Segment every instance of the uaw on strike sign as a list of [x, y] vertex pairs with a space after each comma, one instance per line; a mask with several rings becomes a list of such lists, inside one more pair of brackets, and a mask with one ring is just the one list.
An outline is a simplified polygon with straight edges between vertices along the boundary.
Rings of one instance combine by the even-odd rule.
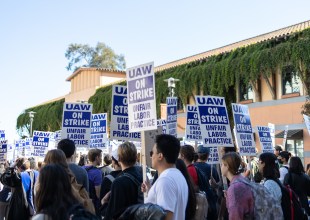
[[130, 132], [136, 132], [150, 130], [157, 130], [156, 102], [155, 91], [154, 68], [154, 62], [145, 64], [130, 68], [126, 70], [127, 82], [127, 93], [128, 107], [129, 129]]
[[207, 96], [195, 96], [196, 104], [198, 108], [199, 117], [201, 128], [200, 126], [203, 139], [203, 142], [206, 146], [211, 147], [225, 146], [226, 147], [233, 147], [232, 135], [231, 133], [229, 120], [226, 107], [225, 100], [223, 97]]
[[251, 156], [256, 155], [255, 143], [252, 128], [249, 112], [248, 106], [237, 104], [232, 103], [232, 108], [236, 131], [236, 137], [241, 157], [242, 156]]
[[76, 147], [89, 147], [90, 136], [91, 130], [91, 120], [92, 108], [92, 104], [84, 103], [64, 103], [63, 112], [62, 131], [61, 136], [63, 139], [66, 138], [70, 139], [74, 142]]
[[135, 141], [140, 141], [141, 139], [141, 133], [139, 132], [135, 132], [129, 133], [128, 114], [127, 94], [127, 90], [126, 86], [114, 85], [113, 84], [112, 91], [112, 104], [110, 132], [110, 139], [115, 140], [121, 140], [128, 141], [126, 140]]

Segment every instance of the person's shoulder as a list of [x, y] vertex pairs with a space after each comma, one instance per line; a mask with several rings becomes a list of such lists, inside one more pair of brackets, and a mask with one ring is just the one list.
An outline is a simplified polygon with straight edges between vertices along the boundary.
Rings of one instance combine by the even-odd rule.
[[39, 213], [40, 214], [37, 214], [30, 219], [32, 220], [49, 220], [50, 219], [48, 215]]

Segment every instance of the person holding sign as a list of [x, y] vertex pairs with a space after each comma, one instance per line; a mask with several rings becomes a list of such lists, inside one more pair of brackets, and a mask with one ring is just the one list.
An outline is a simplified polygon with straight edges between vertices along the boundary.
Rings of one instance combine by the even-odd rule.
[[189, 195], [188, 190], [188, 186], [186, 181], [182, 173], [177, 169], [175, 165], [179, 155], [180, 149], [180, 142], [175, 136], [164, 134], [156, 136], [155, 144], [150, 154], [152, 161], [152, 167], [158, 171], [159, 178], [155, 182], [152, 187], [146, 181], [142, 186], [142, 192], [148, 192], [148, 196], [145, 202], [148, 203], [152, 203], [161, 206], [167, 213], [166, 220], [185, 220], [185, 212], [187, 205]]
[[230, 181], [230, 185], [226, 193], [225, 190], [226, 200], [226, 204], [230, 220], [254, 219], [254, 200], [252, 192], [250, 186], [244, 183], [244, 181], [248, 181], [241, 175], [242, 170], [241, 167], [241, 157], [237, 153], [233, 152], [229, 152], [222, 157], [221, 171], [223, 176], [227, 177]]

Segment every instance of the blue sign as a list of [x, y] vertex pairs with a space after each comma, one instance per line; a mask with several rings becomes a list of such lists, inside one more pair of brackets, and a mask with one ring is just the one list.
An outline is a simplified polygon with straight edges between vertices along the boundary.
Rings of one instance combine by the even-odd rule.
[[128, 107], [129, 129], [130, 132], [137, 132], [149, 130], [153, 130], [157, 129], [156, 103], [155, 90], [154, 66], [153, 62], [130, 68], [126, 70], [127, 81], [127, 85]]
[[167, 123], [165, 119], [158, 119], [157, 122], [157, 127], [160, 127], [161, 125], [162, 129], [162, 134], [166, 134], [166, 131]]
[[5, 163], [7, 159], [7, 140], [0, 140], [0, 163]]
[[172, 135], [176, 137], [177, 137], [177, 106], [178, 98], [176, 97], [168, 97], [166, 98], [167, 110], [167, 120], [166, 118], [167, 124], [167, 134]]
[[127, 90], [126, 86], [114, 85], [113, 84], [112, 91], [112, 109], [110, 129], [110, 139], [115, 140], [121, 140], [128, 141], [126, 140], [136, 141], [140, 141], [141, 137], [141, 136], [140, 132], [134, 132], [130, 133], [129, 130], [128, 113], [127, 94]]
[[207, 162], [209, 164], [218, 164], [220, 163], [218, 149], [217, 147], [210, 147], [210, 152]]
[[23, 153], [25, 145], [25, 140], [15, 140], [15, 156], [21, 157], [25, 155]]
[[252, 156], [256, 155], [255, 143], [252, 128], [249, 112], [248, 106], [239, 104], [236, 104], [232, 103], [232, 108], [235, 126], [235, 134], [237, 141], [239, 149], [239, 152], [241, 156]]
[[67, 138], [73, 140], [77, 148], [84, 147], [89, 147], [90, 136], [91, 130], [91, 120], [92, 108], [92, 104], [84, 103], [64, 103], [63, 112], [62, 130], [61, 135], [62, 138]]
[[27, 157], [31, 157], [32, 140], [32, 138], [27, 138], [23, 139], [25, 140], [24, 152], [24, 156]]
[[0, 130], [0, 140], [5, 140], [5, 130]]
[[52, 132], [34, 131], [33, 133], [32, 144], [33, 148], [33, 152], [30, 154], [33, 156], [44, 157], [48, 150], [49, 144], [50, 139], [53, 134]]
[[262, 152], [269, 152], [273, 153], [274, 152], [273, 148], [271, 135], [270, 132], [270, 128], [267, 126], [257, 126], [258, 133], [260, 142], [262, 147]]
[[188, 141], [202, 141], [202, 132], [201, 134], [199, 119], [197, 107], [193, 105], [187, 105], [186, 112], [186, 122], [185, 139]]
[[92, 114], [91, 129], [91, 135], [90, 144], [90, 148], [103, 148], [107, 147], [107, 125], [106, 127], [107, 121], [107, 114], [105, 113], [101, 113], [99, 114]]
[[233, 143], [232, 136], [230, 128], [229, 118], [227, 112], [225, 100], [223, 97], [207, 96], [195, 96], [196, 104], [198, 108], [199, 117], [203, 139], [203, 142], [206, 146], [211, 147], [223, 146], [228, 147], [234, 147]]

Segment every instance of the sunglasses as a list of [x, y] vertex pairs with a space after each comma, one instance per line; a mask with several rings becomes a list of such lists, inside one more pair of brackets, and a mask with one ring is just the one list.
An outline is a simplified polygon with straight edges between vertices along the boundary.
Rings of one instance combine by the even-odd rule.
[[150, 151], [150, 157], [152, 157], [154, 153], [152, 152], [154, 151]]

